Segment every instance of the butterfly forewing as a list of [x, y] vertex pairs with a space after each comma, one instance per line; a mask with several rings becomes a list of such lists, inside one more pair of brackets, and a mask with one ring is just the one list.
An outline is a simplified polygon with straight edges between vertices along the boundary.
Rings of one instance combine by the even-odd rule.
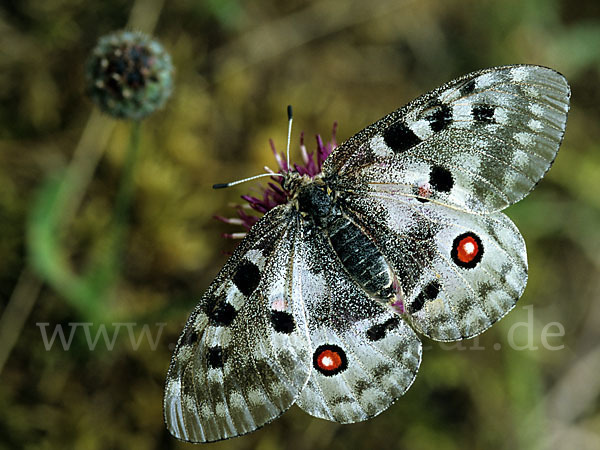
[[466, 75], [420, 97], [365, 129], [340, 146], [325, 163], [324, 174], [335, 180], [336, 188], [384, 192], [427, 200], [475, 212], [490, 212], [500, 210], [521, 199], [532, 189], [549, 168], [555, 157], [564, 134], [571, 90], [564, 77], [555, 71], [543, 67], [522, 65], [488, 69]]
[[238, 248], [212, 284], [188, 321], [175, 351], [167, 379], [165, 398], [165, 419], [172, 434], [183, 440], [194, 442], [209, 442], [233, 437], [252, 431], [276, 418], [293, 404], [307, 380], [311, 367], [311, 355], [301, 299], [291, 291], [298, 282], [293, 276], [294, 256], [293, 249], [297, 239], [295, 222], [288, 218], [289, 209], [283, 207], [272, 211], [253, 227], [248, 237]]

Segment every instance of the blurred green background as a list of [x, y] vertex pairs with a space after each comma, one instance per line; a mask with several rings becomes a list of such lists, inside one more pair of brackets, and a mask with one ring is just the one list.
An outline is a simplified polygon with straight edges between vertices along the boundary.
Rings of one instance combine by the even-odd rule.
[[[600, 445], [600, 74], [600, 3], [595, 0], [412, 1], [272, 0], [137, 1], [7, 0], [0, 7], [0, 421], [0, 448], [96, 449], [115, 448], [192, 448], [170, 437], [162, 421], [162, 389], [173, 346], [189, 313], [235, 244], [218, 236], [236, 229], [211, 219], [214, 214], [233, 216], [232, 206], [252, 185], [213, 192], [210, 185], [260, 173], [265, 164], [275, 167], [267, 140], [272, 137], [280, 150], [285, 147], [287, 103], [295, 105], [294, 157], [298, 158], [298, 131], [305, 131], [308, 148], [313, 150], [315, 133], [329, 139], [333, 122], [339, 122], [339, 142], [418, 95], [471, 70], [504, 64], [525, 63], [548, 65], [564, 74], [572, 86], [572, 104], [564, 143], [552, 170], [528, 198], [506, 211], [523, 233], [529, 249], [530, 279], [524, 295], [513, 312], [479, 338], [456, 345], [440, 345], [426, 340], [421, 370], [411, 390], [392, 407], [369, 422], [344, 426], [312, 418], [294, 407], [275, 422], [250, 435], [216, 444], [210, 448], [270, 449], [373, 448], [420, 449], [599, 449]], [[99, 114], [84, 94], [83, 63], [100, 36], [126, 26], [152, 33], [173, 56], [176, 90], [167, 105], [142, 123], [140, 158], [134, 172], [135, 189], [123, 256], [104, 278], [96, 263], [105, 254], [115, 199], [132, 124]], [[60, 229], [48, 228], [47, 219], [55, 213], [49, 176], [64, 179], [66, 173], [79, 179], [73, 209]], [[59, 283], [43, 282], [35, 271], [41, 266], [48, 271], [67, 266], [72, 277], [91, 280], [78, 303]], [[72, 341], [65, 351], [58, 336], [52, 346], [43, 343], [61, 325], [67, 337], [77, 322]], [[102, 336], [91, 351], [85, 329], [93, 339], [104, 325], [114, 345], [106, 345]], [[30, 259], [25, 229], [39, 250], [35, 260]], [[157, 345], [142, 334], [144, 325]]]

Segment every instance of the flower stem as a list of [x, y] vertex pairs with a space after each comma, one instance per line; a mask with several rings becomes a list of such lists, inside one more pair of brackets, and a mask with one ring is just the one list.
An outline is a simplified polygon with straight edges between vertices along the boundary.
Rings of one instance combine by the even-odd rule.
[[128, 224], [129, 215], [134, 189], [134, 174], [139, 152], [141, 122], [136, 120], [133, 124], [128, 148], [125, 157], [121, 179], [115, 202], [113, 221], [112, 263], [117, 267], [122, 259], [121, 255], [123, 251], [124, 240]]

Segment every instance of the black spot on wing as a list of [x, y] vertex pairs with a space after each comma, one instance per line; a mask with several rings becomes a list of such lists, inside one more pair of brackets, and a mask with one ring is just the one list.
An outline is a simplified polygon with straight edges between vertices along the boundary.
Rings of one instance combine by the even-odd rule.
[[191, 327], [189, 327], [184, 333], [181, 341], [181, 345], [185, 345], [189, 346], [195, 344], [193, 343], [197, 342], [199, 336], [197, 332]]
[[253, 263], [247, 260], [244, 260], [239, 264], [233, 277], [233, 281], [236, 286], [244, 295], [249, 296], [257, 287], [260, 281], [261, 274], [259, 268]]
[[411, 304], [410, 307], [412, 313], [416, 313], [422, 309], [426, 301], [434, 300], [438, 296], [440, 289], [440, 285], [438, 281], [434, 280], [427, 284]]
[[366, 333], [369, 340], [374, 341], [378, 341], [384, 338], [387, 331], [392, 329], [398, 326], [401, 320], [397, 317], [392, 317], [383, 323], [374, 325], [368, 329]]
[[440, 286], [438, 281], [433, 281], [428, 284], [425, 287], [422, 292], [423, 294], [427, 299], [431, 300], [435, 299], [438, 295], [440, 291]]
[[235, 318], [237, 314], [237, 312], [233, 306], [224, 301], [215, 308], [207, 314], [209, 318], [210, 323], [215, 326], [229, 326]]
[[383, 133], [383, 137], [385, 142], [395, 153], [399, 153], [408, 150], [423, 141], [404, 123], [400, 121], [389, 126]]
[[284, 311], [280, 311], [272, 310], [271, 313], [271, 322], [274, 330], [280, 333], [291, 334], [294, 330], [295, 326], [294, 317], [289, 313]]
[[430, 175], [430, 179], [429, 184], [436, 190], [442, 192], [450, 192], [454, 184], [454, 181], [451, 172], [447, 169], [440, 166], [434, 166], [431, 170]]
[[419, 311], [423, 308], [426, 299], [423, 295], [419, 294], [415, 299], [410, 306], [411, 312], [415, 313]]
[[207, 364], [209, 368], [216, 369], [224, 367], [224, 356], [223, 351], [221, 347], [215, 346], [217, 347], [212, 347], [208, 349], [207, 358]]
[[482, 123], [493, 123], [494, 121], [493, 117], [494, 113], [494, 107], [489, 105], [482, 104], [478, 105], [475, 105], [472, 110], [472, 115], [475, 121]]
[[452, 112], [451, 108], [447, 105], [439, 105], [433, 112], [426, 117], [430, 124], [431, 129], [435, 132], [441, 131], [451, 124], [452, 120]]
[[471, 79], [460, 88], [460, 93], [464, 96], [468, 95], [474, 92], [475, 88], [475, 80]]

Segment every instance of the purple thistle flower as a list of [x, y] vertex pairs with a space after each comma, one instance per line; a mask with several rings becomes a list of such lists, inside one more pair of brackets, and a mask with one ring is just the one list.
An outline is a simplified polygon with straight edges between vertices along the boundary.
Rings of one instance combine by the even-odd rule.
[[[235, 206], [237, 217], [228, 218], [216, 215], [215, 219], [228, 224], [241, 226], [245, 229], [243, 232], [223, 233], [222, 237], [230, 239], [241, 239], [246, 236], [248, 230], [268, 211], [279, 205], [287, 203], [290, 194], [282, 185], [284, 177], [273, 176], [267, 186], [260, 186], [258, 196], [244, 195], [240, 196], [246, 203]], [[304, 143], [304, 132], [300, 136], [300, 147], [302, 158], [302, 164], [293, 163], [293, 167], [301, 176], [306, 175], [312, 178], [321, 173], [324, 161], [338, 145], [336, 140], [337, 122], [334, 122], [332, 132], [332, 136], [328, 143], [324, 143], [320, 135], [316, 135], [317, 149], [312, 152], [308, 152]], [[286, 156], [283, 152], [278, 152], [272, 140], [269, 140], [270, 145], [279, 169], [277, 173], [267, 168], [269, 172], [282, 174], [288, 172]], [[247, 210], [254, 210], [260, 214], [248, 214]]]

